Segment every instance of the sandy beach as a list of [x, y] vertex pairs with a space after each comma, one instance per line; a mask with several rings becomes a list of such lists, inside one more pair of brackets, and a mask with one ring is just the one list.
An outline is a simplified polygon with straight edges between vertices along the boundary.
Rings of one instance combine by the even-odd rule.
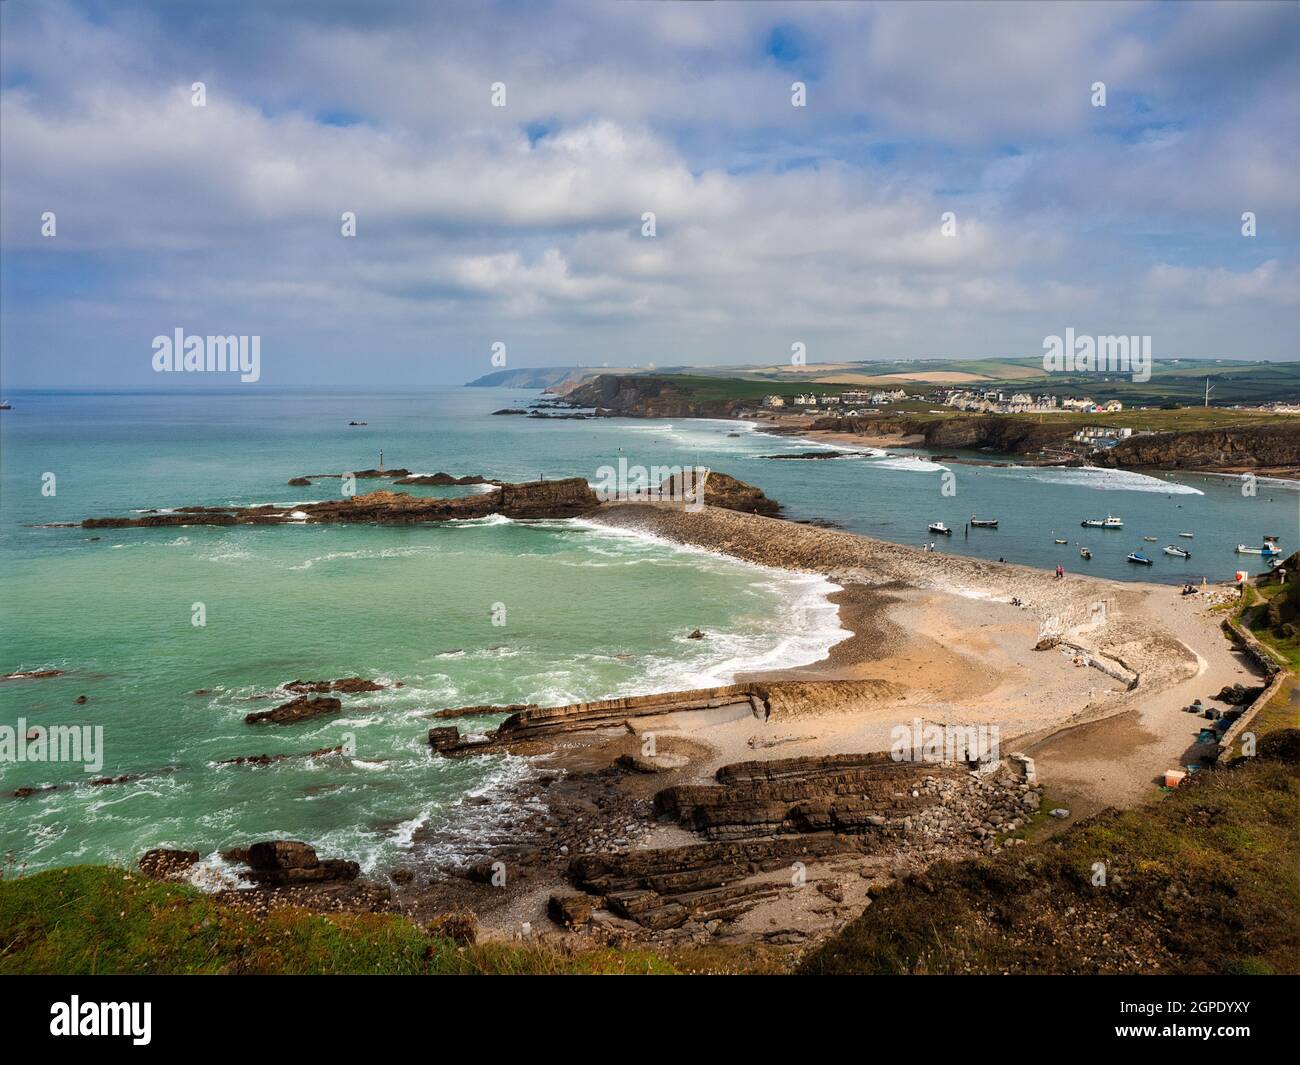
[[[1234, 683], [1257, 684], [1257, 675], [1224, 636], [1203, 595], [1183, 597], [1169, 587], [1108, 581], [933, 553], [846, 533], [712, 507], [691, 513], [671, 504], [607, 504], [589, 520], [768, 565], [825, 575], [842, 588], [831, 596], [850, 635], [813, 666], [737, 676], [730, 687], [523, 712], [501, 729], [487, 748], [532, 757], [545, 774], [526, 788], [536, 809], [513, 824], [504, 865], [522, 870], [522, 882], [505, 891], [473, 883], [474, 875], [431, 880], [431, 890], [410, 891], [405, 906], [473, 909], [487, 937], [517, 938], [520, 927], [553, 928], [555, 898], [579, 906], [581, 934], [685, 941], [811, 943], [862, 910], [875, 886], [941, 858], [986, 853], [1044, 835], [1108, 806], [1128, 806], [1155, 797], [1163, 772], [1197, 758], [1197, 720], [1180, 708]], [[990, 731], [1002, 757], [1021, 752], [1036, 761], [1038, 783], [1030, 784], [999, 762], [980, 775], [961, 765], [869, 766], [846, 778], [835, 769], [842, 759], [889, 751], [900, 730], [934, 725]], [[809, 796], [828, 805], [831, 832], [812, 832], [792, 886], [789, 854], [773, 852], [793, 838], [754, 827], [763, 809]], [[837, 808], [869, 802], [876, 835], [840, 835]], [[671, 886], [729, 863], [734, 867], [704, 893]], [[706, 919], [719, 894], [746, 899], [722, 918]], [[624, 900], [624, 913], [603, 910], [599, 899], [610, 883], [626, 887], [603, 898]], [[688, 811], [699, 801], [722, 806], [702, 822]], [[586, 875], [597, 895], [572, 894]], [[1048, 807], [1070, 811], [1066, 817], [1042, 817]], [[872, 774], [891, 774], [883, 792]], [[593, 875], [582, 862], [609, 863]], [[737, 777], [757, 783], [718, 787]], [[652, 921], [634, 909], [651, 905]], [[685, 920], [688, 906], [705, 916]]]

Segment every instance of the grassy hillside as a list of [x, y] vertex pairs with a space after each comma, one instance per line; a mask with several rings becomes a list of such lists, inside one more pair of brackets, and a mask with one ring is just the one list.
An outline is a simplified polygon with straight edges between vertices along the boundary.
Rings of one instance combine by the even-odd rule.
[[[1148, 383], [1135, 383], [1122, 374], [1044, 374], [1040, 358], [988, 359], [947, 359], [811, 364], [799, 368], [787, 365], [724, 367], [665, 367], [653, 372], [624, 368], [580, 371], [587, 374], [605, 373], [671, 380], [684, 393], [698, 387], [708, 399], [753, 399], [769, 393], [792, 395], [801, 391], [836, 392], [849, 388], [903, 387], [913, 393], [944, 386], [946, 380], [956, 387], [991, 387], [1061, 396], [1086, 394], [1099, 401], [1118, 399], [1129, 405], [1202, 405], [1206, 376], [1212, 383], [1211, 403], [1219, 405], [1258, 404], [1280, 400], [1300, 400], [1300, 362], [1266, 363], [1208, 359], [1156, 360]], [[472, 384], [523, 383], [523, 374], [533, 375], [529, 380], [552, 382], [545, 374], [560, 374], [555, 382], [575, 372], [536, 370], [504, 371], [478, 379]]]
[[0, 882], [0, 974], [217, 974], [395, 974], [399, 975], [578, 974], [644, 974], [673, 972], [672, 966], [650, 953], [608, 950], [569, 956], [551, 949], [488, 945], [468, 946], [426, 934], [405, 919], [394, 915], [321, 915], [294, 908], [278, 909], [263, 919], [217, 904], [192, 887], [157, 882], [119, 868], [80, 866]]

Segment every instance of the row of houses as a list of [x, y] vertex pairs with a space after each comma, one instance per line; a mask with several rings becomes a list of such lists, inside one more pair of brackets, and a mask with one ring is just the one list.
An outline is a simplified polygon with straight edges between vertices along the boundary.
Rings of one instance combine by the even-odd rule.
[[826, 407], [846, 405], [864, 406], [869, 405], [878, 406], [906, 398], [906, 392], [900, 388], [892, 391], [882, 391], [872, 392], [848, 390], [840, 394], [831, 394], [815, 395], [811, 393], [805, 393], [792, 397], [784, 397], [776, 394], [765, 396], [761, 406], [771, 409], [790, 407]]
[[1119, 400], [1113, 400], [1103, 405], [1095, 403], [1091, 398], [1070, 396], [1060, 399], [1056, 396], [1045, 394], [1036, 396], [1026, 393], [1006, 393], [1000, 390], [951, 390], [946, 394], [945, 405], [963, 410], [990, 413], [1045, 413], [1064, 410], [1098, 413], [1122, 411], [1123, 405]]

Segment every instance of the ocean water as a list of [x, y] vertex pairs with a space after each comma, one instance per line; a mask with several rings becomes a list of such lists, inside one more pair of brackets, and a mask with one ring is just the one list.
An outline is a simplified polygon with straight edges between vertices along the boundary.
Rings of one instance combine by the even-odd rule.
[[[957, 531], [937, 549], [1147, 580], [1226, 579], [1242, 563], [1231, 547], [1276, 533], [1289, 553], [1300, 539], [1300, 495], [1291, 484], [1262, 481], [1252, 497], [1234, 479], [950, 465], [864, 450], [860, 458], [772, 460], [818, 446], [725, 421], [544, 421], [489, 415], [496, 408], [528, 404], [535, 392], [451, 389], [417, 396], [232, 394], [180, 395], [16, 393], [0, 419], [0, 672], [59, 668], [62, 677], [0, 682], [0, 724], [103, 726], [103, 766], [93, 774], [74, 763], [0, 762], [0, 790], [60, 785], [23, 799], [0, 798], [0, 859], [32, 869], [77, 862], [129, 861], [154, 845], [214, 851], [269, 836], [309, 839], [325, 854], [355, 857], [367, 870], [388, 868], [408, 855], [417, 829], [460, 822], [464, 797], [491, 793], [527, 768], [519, 759], [433, 760], [424, 739], [431, 710], [476, 703], [555, 702], [726, 683], [739, 671], [815, 662], [844, 634], [821, 578], [780, 573], [576, 521], [520, 523], [499, 519], [410, 527], [323, 526], [85, 530], [33, 526], [166, 506], [301, 502], [339, 492], [338, 481], [288, 488], [290, 476], [376, 466], [382, 447], [386, 466], [519, 480], [578, 475], [594, 481], [602, 464], [709, 465], [759, 485], [797, 517], [830, 519], [854, 531], [905, 543], [924, 543], [926, 523], [940, 518]], [[395, 686], [345, 699], [344, 714], [290, 727], [246, 725], [244, 714], [275, 705], [274, 689], [288, 680], [371, 677]], [[352, 754], [250, 767], [215, 764], [240, 755], [296, 754], [341, 744]], [[1124, 532], [1080, 529], [1082, 517], [1122, 515]], [[1000, 518], [1000, 530], [962, 532], [970, 513]], [[1154, 567], [1127, 566], [1123, 555], [1137, 546], [1152, 552]], [[1191, 547], [1190, 562], [1159, 554], [1165, 541]], [[134, 779], [102, 788], [87, 781], [122, 774]], [[1093, 546], [1093, 562], [1080, 563], [1075, 542]], [[685, 638], [697, 626], [710, 635], [704, 642]], [[476, 488], [412, 490], [460, 495]]]

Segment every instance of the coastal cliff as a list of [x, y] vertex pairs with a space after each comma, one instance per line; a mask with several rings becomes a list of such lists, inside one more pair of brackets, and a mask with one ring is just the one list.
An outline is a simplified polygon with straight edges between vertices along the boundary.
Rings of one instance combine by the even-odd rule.
[[1226, 472], [1264, 472], [1293, 475], [1300, 471], [1300, 423], [1210, 429], [1130, 437], [1095, 459], [1097, 465], [1122, 468], [1143, 467], [1166, 469], [1205, 469]]
[[[1300, 473], [1300, 420], [1293, 424], [1248, 425], [1134, 435], [1108, 450], [1093, 451], [1087, 458], [1089, 464], [1111, 468], [1143, 468], [1265, 473], [1290, 477]], [[990, 450], [1001, 454], [1020, 455], [1064, 451], [1078, 425], [1072, 422], [1034, 422], [1024, 418], [996, 415], [934, 418], [909, 417], [857, 418], [823, 417], [811, 422], [812, 430], [920, 438], [923, 447], [934, 449]]]
[[604, 409], [624, 417], [670, 418], [691, 417], [729, 417], [742, 407], [754, 404], [742, 398], [729, 398], [699, 395], [666, 378], [602, 374], [570, 391], [564, 401], [574, 406]]

